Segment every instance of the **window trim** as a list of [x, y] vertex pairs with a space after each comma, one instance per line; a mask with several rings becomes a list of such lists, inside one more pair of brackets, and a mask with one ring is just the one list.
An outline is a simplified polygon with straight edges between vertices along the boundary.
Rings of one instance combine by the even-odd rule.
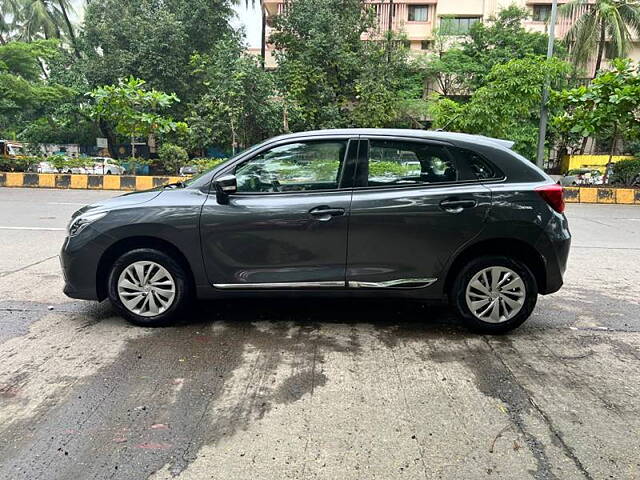
[[[532, 22], [539, 23], [545, 23], [549, 22], [551, 15], [551, 5], [549, 4], [534, 4], [532, 5], [531, 16]], [[542, 7], [548, 7], [548, 14], [547, 18], [543, 20], [538, 19], [534, 18], [536, 17], [536, 9], [540, 9]]]
[[[237, 192], [230, 195], [230, 198], [245, 196], [255, 196], [316, 194], [351, 191], [353, 187], [354, 178], [345, 178], [343, 173], [349, 164], [357, 162], [360, 147], [358, 135], [350, 135], [349, 134], [332, 136], [326, 135], [312, 135], [295, 138], [277, 139], [264, 145], [257, 150], [251, 151], [249, 155], [238, 159], [238, 160], [226, 166], [214, 175], [211, 181], [212, 186], [217, 178], [229, 174], [235, 175], [235, 171], [237, 167], [252, 160], [264, 152], [268, 150], [288, 144], [324, 141], [346, 141], [346, 145], [345, 156], [342, 164], [341, 183], [338, 187], [333, 189], [292, 191], [276, 192]], [[351, 153], [352, 141], [357, 143], [355, 155]], [[353, 170], [355, 177], [356, 166]], [[348, 184], [344, 187], [342, 183]]]
[[[429, 23], [430, 21], [430, 5], [428, 4], [408, 4], [407, 9], [407, 22], [410, 23]], [[419, 8], [417, 7], [424, 8], [425, 8], [426, 12], [426, 19], [424, 20], [411, 20], [410, 17], [411, 13], [410, 13], [412, 8]]]
[[468, 35], [471, 28], [475, 23], [483, 21], [483, 16], [473, 15], [455, 15], [451, 16], [447, 15], [442, 15], [444, 16], [440, 16], [440, 21], [438, 26], [441, 31], [443, 28], [443, 21], [450, 20], [460, 21], [461, 20], [474, 20], [476, 22], [470, 23], [466, 31], [459, 31], [444, 32], [443, 34], [446, 36], [463, 36]]
[[414, 184], [399, 184], [393, 185], [365, 186], [357, 185], [358, 177], [357, 173], [362, 163], [369, 161], [369, 144], [370, 140], [380, 140], [406, 142], [411, 142], [442, 146], [446, 151], [459, 174], [471, 170], [467, 165], [460, 168], [460, 162], [450, 150], [450, 148], [459, 148], [470, 150], [470, 149], [446, 142], [412, 137], [384, 136], [368, 135], [360, 137], [360, 144], [357, 165], [356, 165], [353, 191], [413, 189], [430, 189], [461, 185], [489, 184], [504, 183], [507, 179], [503, 171], [481, 154], [476, 151], [471, 151], [480, 157], [483, 161], [488, 163], [500, 177], [485, 180], [481, 179], [465, 179], [446, 182]]

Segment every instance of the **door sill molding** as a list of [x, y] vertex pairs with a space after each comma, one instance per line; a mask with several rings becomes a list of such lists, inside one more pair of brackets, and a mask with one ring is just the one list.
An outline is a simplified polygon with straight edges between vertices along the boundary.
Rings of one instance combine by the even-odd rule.
[[287, 289], [310, 288], [345, 288], [347, 284], [343, 281], [318, 281], [316, 282], [290, 282], [268, 283], [244, 283], [222, 284], [213, 284], [214, 288], [225, 289]]
[[418, 289], [427, 287], [435, 283], [438, 280], [435, 278], [413, 278], [409, 279], [400, 279], [377, 282], [353, 281], [348, 281], [348, 288], [363, 288], [384, 289], [388, 288], [395, 289]]

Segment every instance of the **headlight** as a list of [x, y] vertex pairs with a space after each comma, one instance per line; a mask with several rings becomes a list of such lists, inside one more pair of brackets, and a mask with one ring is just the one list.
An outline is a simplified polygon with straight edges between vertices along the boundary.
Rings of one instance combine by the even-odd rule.
[[108, 212], [97, 212], [95, 213], [91, 213], [83, 214], [77, 217], [70, 222], [67, 228], [68, 234], [70, 236], [74, 236], [78, 234], [88, 225], [106, 216]]

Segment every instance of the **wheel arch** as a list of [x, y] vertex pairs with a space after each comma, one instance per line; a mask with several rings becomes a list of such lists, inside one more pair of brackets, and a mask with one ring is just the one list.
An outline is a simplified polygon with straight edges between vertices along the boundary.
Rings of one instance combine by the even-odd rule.
[[96, 272], [96, 287], [98, 299], [101, 301], [107, 297], [109, 273], [113, 264], [120, 256], [129, 251], [141, 248], [149, 248], [161, 251], [169, 255], [181, 265], [186, 271], [191, 287], [195, 285], [194, 273], [188, 260], [181, 250], [172, 243], [164, 239], [150, 236], [133, 236], [121, 239], [113, 244], [104, 252], [100, 258]]
[[444, 290], [444, 294], [448, 295], [458, 274], [465, 265], [470, 261], [481, 256], [490, 255], [501, 255], [516, 259], [524, 263], [532, 272], [535, 278], [540, 292], [546, 291], [546, 264], [541, 254], [530, 244], [522, 240], [510, 238], [495, 238], [481, 241], [469, 246], [459, 253], [454, 260], [449, 268], [445, 279]]

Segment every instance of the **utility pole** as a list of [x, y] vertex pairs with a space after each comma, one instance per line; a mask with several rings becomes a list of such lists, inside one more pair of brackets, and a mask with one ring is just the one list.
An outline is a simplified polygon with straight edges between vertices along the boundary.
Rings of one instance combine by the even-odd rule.
[[[540, 168], [543, 168], [544, 158], [545, 143], [548, 119], [548, 107], [547, 105], [549, 100], [550, 80], [548, 76], [543, 87], [540, 120], [538, 141], [536, 163]], [[548, 34], [548, 41], [547, 60], [550, 60], [553, 56], [555, 37], [555, 27], [557, 19], [558, 0], [553, 0]]]

